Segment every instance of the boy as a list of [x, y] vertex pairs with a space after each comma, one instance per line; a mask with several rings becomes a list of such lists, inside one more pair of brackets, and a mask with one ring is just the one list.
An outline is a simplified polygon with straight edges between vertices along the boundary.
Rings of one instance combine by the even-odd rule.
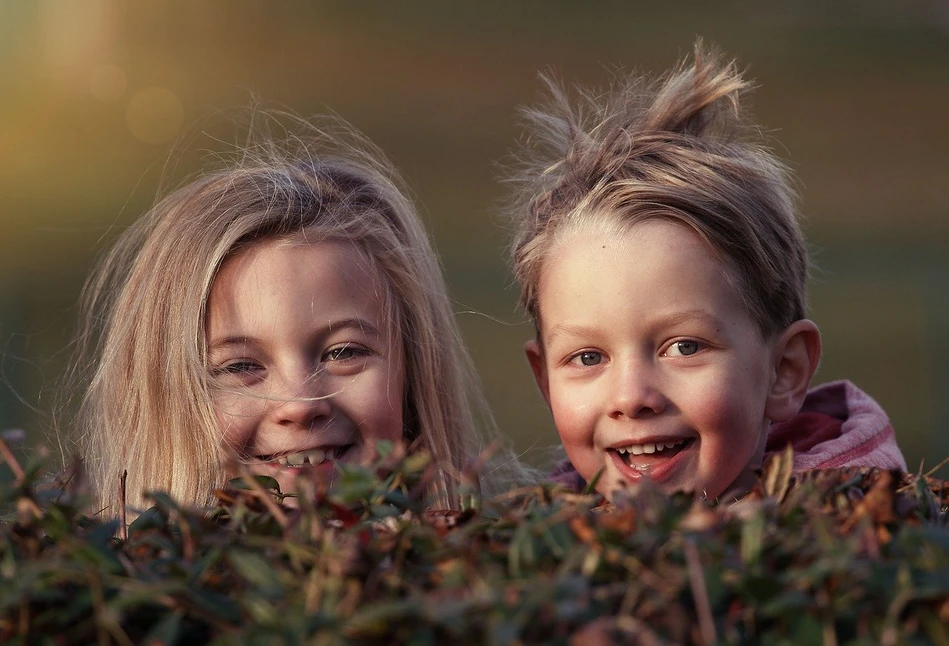
[[522, 287], [522, 301], [536, 324], [537, 336], [525, 349], [537, 383], [550, 409], [570, 463], [556, 473], [558, 481], [578, 485], [599, 475], [596, 488], [605, 495], [646, 477], [668, 490], [687, 489], [712, 498], [733, 499], [748, 490], [766, 453], [794, 446], [794, 470], [860, 465], [906, 469], [886, 415], [871, 398], [846, 381], [807, 391], [822, 352], [818, 327], [805, 317], [808, 260], [786, 168], [754, 136], [757, 130], [742, 118], [738, 97], [749, 88], [734, 66], [705, 51], [698, 42], [693, 65], [683, 65], [655, 83], [632, 77], [605, 97], [588, 93], [575, 109], [558, 86], [549, 82], [552, 100], [548, 109], [527, 112], [535, 127], [530, 139], [547, 145], [525, 164], [520, 202], [513, 210], [517, 231], [513, 247], [514, 271]]

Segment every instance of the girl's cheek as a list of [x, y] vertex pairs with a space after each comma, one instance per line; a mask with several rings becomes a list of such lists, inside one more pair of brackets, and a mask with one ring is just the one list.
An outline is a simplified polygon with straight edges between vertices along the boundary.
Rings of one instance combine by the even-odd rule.
[[226, 444], [233, 448], [240, 449], [246, 444], [252, 432], [250, 427], [255, 424], [259, 414], [251, 410], [245, 398], [234, 395], [227, 395], [214, 398], [213, 404], [216, 420]]

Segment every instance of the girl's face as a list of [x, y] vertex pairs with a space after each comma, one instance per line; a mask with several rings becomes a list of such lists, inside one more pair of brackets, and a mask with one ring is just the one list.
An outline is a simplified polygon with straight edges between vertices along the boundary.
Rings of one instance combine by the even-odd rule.
[[589, 481], [602, 469], [597, 489], [605, 495], [646, 477], [668, 490], [683, 489], [705, 494], [711, 498], [737, 491], [760, 464], [768, 423], [768, 394], [775, 377], [772, 343], [765, 340], [741, 301], [721, 262], [693, 229], [669, 221], [647, 220], [618, 235], [608, 235], [594, 226], [565, 234], [546, 261], [538, 293], [541, 328], [540, 342], [528, 343], [528, 358], [547, 401], [568, 456], [581, 476]]
[[376, 441], [401, 439], [404, 380], [403, 355], [384, 311], [385, 282], [363, 253], [349, 243], [331, 240], [307, 245], [278, 240], [259, 242], [224, 262], [213, 284], [208, 303], [206, 333], [215, 412], [226, 442], [254, 472], [276, 477], [283, 491], [292, 491], [294, 478], [303, 470], [321, 471], [326, 478], [333, 478], [333, 461], [356, 462], [371, 455]]

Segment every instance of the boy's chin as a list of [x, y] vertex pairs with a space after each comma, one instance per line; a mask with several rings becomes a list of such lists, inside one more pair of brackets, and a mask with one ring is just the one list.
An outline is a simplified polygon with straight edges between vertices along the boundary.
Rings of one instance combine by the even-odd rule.
[[723, 502], [734, 502], [744, 497], [753, 487], [757, 478], [756, 472], [752, 470], [745, 470], [721, 493], [714, 497]]
[[658, 494], [665, 496], [678, 492], [690, 493], [710, 501], [733, 502], [742, 498], [753, 488], [757, 475], [754, 470], [746, 470], [720, 491], [716, 489], [672, 480], [665, 482], [659, 482], [646, 476], [634, 480], [630, 480], [622, 477], [607, 479], [596, 487], [598, 493], [602, 495], [609, 501], [615, 503], [624, 498], [647, 496]]
[[664, 486], [648, 478], [642, 478], [635, 481], [629, 481], [622, 479], [597, 487], [597, 492], [602, 495], [608, 501], [615, 504], [621, 504], [623, 500], [634, 499], [649, 499], [657, 497], [665, 497], [669, 493]]

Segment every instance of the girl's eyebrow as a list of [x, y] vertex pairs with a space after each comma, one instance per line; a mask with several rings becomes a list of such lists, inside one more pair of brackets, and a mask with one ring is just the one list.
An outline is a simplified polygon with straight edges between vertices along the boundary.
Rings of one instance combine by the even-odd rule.
[[[381, 337], [379, 329], [369, 321], [360, 317], [351, 317], [328, 322], [324, 329], [326, 334], [330, 334], [347, 329], [354, 329], [374, 337]], [[251, 336], [238, 334], [236, 335], [228, 335], [211, 341], [208, 345], [209, 351], [237, 346], [253, 345], [257, 343], [257, 339]]]
[[255, 339], [251, 337], [242, 335], [232, 335], [212, 340], [208, 345], [209, 350], [225, 348], [236, 346], [247, 346], [255, 343]]
[[327, 325], [327, 330], [331, 333], [343, 329], [351, 328], [356, 329], [374, 336], [382, 336], [377, 327], [367, 320], [360, 317], [352, 317], [334, 321], [330, 321]]

